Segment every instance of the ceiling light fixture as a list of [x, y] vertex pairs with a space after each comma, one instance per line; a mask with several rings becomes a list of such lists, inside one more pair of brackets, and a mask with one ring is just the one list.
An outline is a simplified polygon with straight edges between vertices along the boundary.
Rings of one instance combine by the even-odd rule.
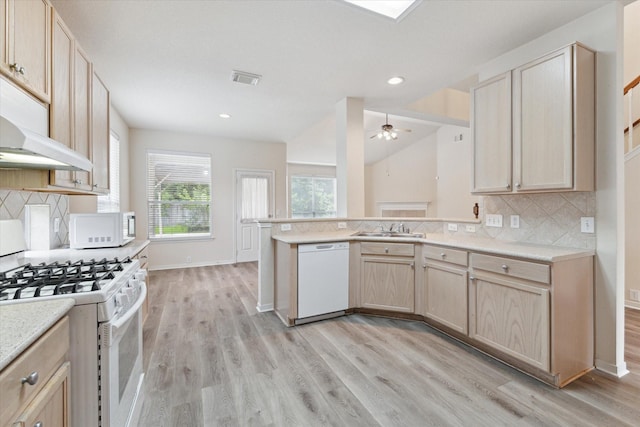
[[227, 119], [231, 118], [231, 115], [226, 113], [220, 113], [219, 116], [220, 118]]
[[389, 78], [387, 81], [388, 84], [393, 85], [398, 85], [404, 82], [405, 80], [405, 78], [401, 76], [396, 76]]
[[346, 2], [384, 16], [398, 21], [408, 13], [414, 4], [418, 4], [418, 0], [343, 0]]

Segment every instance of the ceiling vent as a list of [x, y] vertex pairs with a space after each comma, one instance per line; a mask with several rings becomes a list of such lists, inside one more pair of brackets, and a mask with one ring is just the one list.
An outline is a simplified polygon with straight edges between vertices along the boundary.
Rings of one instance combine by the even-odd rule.
[[243, 71], [233, 70], [231, 77], [231, 80], [235, 82], [252, 85], [255, 86], [259, 83], [262, 76], [257, 74], [245, 72]]

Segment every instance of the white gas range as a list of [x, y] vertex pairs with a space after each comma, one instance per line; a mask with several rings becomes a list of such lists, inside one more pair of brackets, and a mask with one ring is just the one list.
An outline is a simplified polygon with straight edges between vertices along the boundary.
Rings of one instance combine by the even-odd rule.
[[[0, 305], [60, 298], [73, 298], [76, 304], [69, 313], [70, 322], [71, 402], [71, 426], [88, 426], [117, 427], [134, 425], [143, 401], [142, 330], [141, 307], [146, 297], [145, 270], [140, 269], [138, 261], [130, 258], [98, 258], [91, 255], [101, 254], [99, 250], [80, 251], [52, 251], [39, 257], [27, 256], [22, 252], [1, 256], [0, 261]], [[63, 260], [71, 254], [74, 258]]]

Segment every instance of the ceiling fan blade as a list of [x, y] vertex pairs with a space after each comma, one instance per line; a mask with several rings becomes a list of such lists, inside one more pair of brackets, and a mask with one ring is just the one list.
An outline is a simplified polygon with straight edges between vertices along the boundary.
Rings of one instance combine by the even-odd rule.
[[402, 132], [412, 132], [412, 130], [410, 129], [401, 129], [395, 128], [392, 130]]

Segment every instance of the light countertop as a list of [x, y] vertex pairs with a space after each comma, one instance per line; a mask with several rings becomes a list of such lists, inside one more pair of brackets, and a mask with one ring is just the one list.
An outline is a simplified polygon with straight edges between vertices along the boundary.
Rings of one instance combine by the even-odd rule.
[[71, 298], [25, 302], [4, 305], [0, 305], [0, 371], [8, 365], [69, 311], [74, 305], [75, 301]]
[[455, 238], [444, 234], [428, 234], [423, 238], [366, 237], [352, 235], [357, 232], [349, 229], [335, 232], [315, 232], [296, 234], [284, 233], [272, 236], [274, 240], [290, 244], [299, 244], [322, 243], [340, 241], [379, 241], [399, 243], [418, 243], [439, 245], [454, 248], [505, 256], [523, 258], [544, 262], [554, 262], [594, 255], [596, 251], [589, 249], [571, 248], [500, 240], [484, 238], [464, 237]]

